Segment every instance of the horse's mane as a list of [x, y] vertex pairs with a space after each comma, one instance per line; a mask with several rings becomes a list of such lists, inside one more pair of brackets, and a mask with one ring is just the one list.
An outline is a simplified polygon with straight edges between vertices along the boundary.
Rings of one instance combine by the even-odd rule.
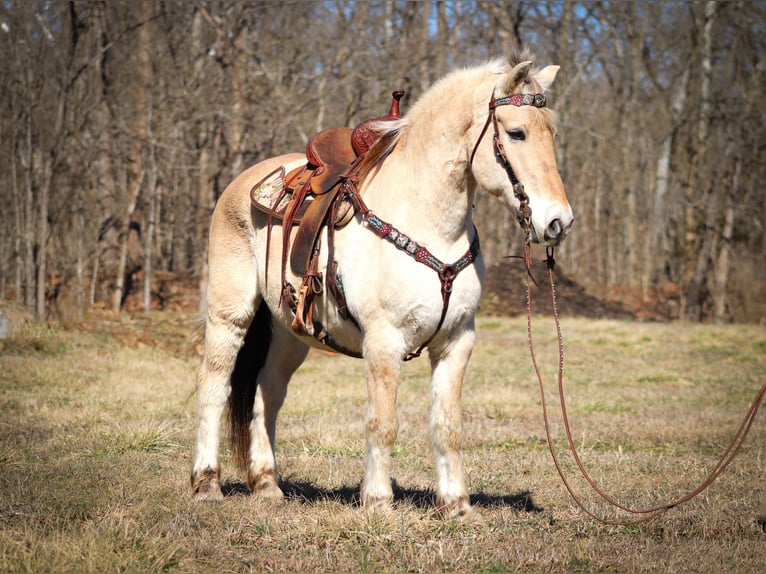
[[[430, 108], [433, 99], [453, 98], [455, 93], [454, 86], [464, 81], [468, 78], [472, 78], [472, 85], [476, 85], [481, 81], [507, 72], [522, 62], [536, 60], [530, 51], [525, 49], [511, 53], [506, 59], [499, 59], [477, 66], [454, 71], [445, 76], [428, 89], [415, 103], [407, 114], [399, 120], [382, 122], [375, 127], [381, 134], [367, 153], [359, 168], [358, 177], [359, 183], [364, 182], [366, 178], [375, 173], [404, 137], [409, 127], [413, 125], [424, 109]], [[549, 130], [556, 132], [555, 113], [544, 107], [537, 116]], [[543, 88], [532, 78], [530, 82], [522, 85], [518, 91], [522, 93], [541, 93]], [[490, 95], [487, 94], [487, 103]]]

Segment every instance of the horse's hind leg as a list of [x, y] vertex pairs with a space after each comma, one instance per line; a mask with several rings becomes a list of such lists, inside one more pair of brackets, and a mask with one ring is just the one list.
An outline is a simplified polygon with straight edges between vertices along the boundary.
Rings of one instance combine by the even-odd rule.
[[220, 466], [218, 460], [222, 416], [230, 393], [230, 378], [252, 314], [246, 315], [236, 322], [232, 317], [217, 313], [215, 309], [209, 309], [205, 338], [205, 355], [198, 375], [197, 390], [198, 412], [198, 429], [195, 458], [192, 469], [191, 481], [194, 498], [198, 500], [222, 500], [220, 485]]
[[211, 231], [209, 280], [207, 298], [207, 315], [205, 335], [205, 354], [199, 371], [197, 383], [198, 428], [195, 457], [192, 468], [191, 481], [194, 498], [198, 500], [221, 500], [219, 453], [222, 416], [231, 392], [231, 378], [237, 362], [238, 354], [245, 341], [245, 336], [254, 318], [260, 299], [257, 289], [256, 266], [245, 243], [247, 238], [235, 236], [227, 244], [227, 229], [214, 217], [214, 224]]
[[462, 383], [466, 367], [471, 354], [475, 338], [474, 328], [470, 325], [457, 338], [448, 343], [448, 349], [430, 351], [432, 367], [432, 406], [430, 422], [430, 431], [436, 477], [437, 507], [441, 513], [449, 517], [465, 516], [472, 513], [468, 494], [465, 484], [462, 445], [462, 420], [461, 401]]
[[274, 326], [272, 343], [263, 368], [259, 373], [253, 407], [253, 416], [250, 428], [250, 440], [248, 472], [248, 487], [259, 498], [280, 498], [284, 495], [278, 485], [276, 461], [274, 452], [277, 416], [286, 396], [288, 382], [295, 371], [304, 360], [308, 352], [308, 347], [283, 328]]

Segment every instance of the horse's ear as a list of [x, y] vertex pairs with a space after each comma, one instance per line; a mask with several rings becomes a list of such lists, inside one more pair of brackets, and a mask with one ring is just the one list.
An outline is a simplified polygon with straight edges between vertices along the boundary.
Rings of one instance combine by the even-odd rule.
[[518, 64], [509, 72], [505, 75], [498, 85], [498, 93], [496, 93], [496, 97], [503, 97], [512, 94], [517, 87], [528, 77], [533, 61], [526, 61]]
[[534, 74], [534, 78], [541, 86], [544, 91], [548, 90], [553, 83], [558, 72], [561, 66], [555, 65], [551, 65], [546, 67]]

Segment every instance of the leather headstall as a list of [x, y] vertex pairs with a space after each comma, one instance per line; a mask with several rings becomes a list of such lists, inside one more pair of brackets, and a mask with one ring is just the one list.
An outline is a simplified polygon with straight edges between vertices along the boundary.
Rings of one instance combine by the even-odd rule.
[[513, 188], [515, 197], [519, 200], [520, 204], [517, 219], [527, 237], [529, 237], [531, 226], [531, 210], [529, 206], [529, 199], [524, 190], [523, 184], [519, 181], [505, 152], [499, 133], [499, 127], [496, 115], [496, 108], [505, 105], [512, 105], [518, 107], [529, 105], [538, 108], [546, 107], [547, 101], [545, 94], [521, 94], [517, 93], [497, 99], [492, 95], [488, 106], [489, 110], [487, 119], [477, 140], [470, 157], [470, 164], [472, 165], [474, 158], [480, 144], [490, 125], [493, 125], [493, 147], [496, 157], [502, 164], [508, 176]]

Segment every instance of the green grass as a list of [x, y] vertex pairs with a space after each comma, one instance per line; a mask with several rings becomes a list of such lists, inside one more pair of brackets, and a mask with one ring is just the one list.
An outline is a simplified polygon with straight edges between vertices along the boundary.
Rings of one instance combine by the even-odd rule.
[[36, 322], [24, 322], [18, 332], [7, 338], [0, 340], [0, 352], [18, 355], [57, 355], [67, 351], [65, 335], [56, 327]]
[[[588, 518], [571, 503], [551, 462], [543, 428], [537, 384], [529, 359], [525, 319], [479, 318], [477, 344], [463, 388], [465, 463], [468, 486], [482, 522], [445, 522], [433, 512], [433, 473], [427, 428], [430, 396], [427, 358], [403, 365], [398, 406], [400, 430], [393, 457], [396, 504], [390, 515], [369, 514], [358, 506], [359, 483], [364, 469], [364, 412], [366, 396], [363, 362], [314, 351], [292, 381], [278, 427], [277, 455], [286, 503], [262, 503], [245, 494], [244, 478], [223, 453], [223, 479], [227, 495], [221, 503], [197, 504], [190, 501], [188, 479], [196, 427], [193, 390], [198, 362], [192, 316], [152, 314], [70, 330], [30, 324], [0, 348], [0, 571], [5, 572], [404, 572], [762, 572], [766, 564], [766, 534], [758, 521], [758, 504], [766, 489], [764, 466], [766, 431], [761, 413], [735, 462], [704, 495], [649, 524], [626, 527], [605, 526]], [[752, 325], [722, 326], [566, 320], [565, 325], [565, 389], [575, 443], [595, 480], [622, 501], [641, 507], [676, 498], [695, 486], [711, 471], [766, 373], [766, 328]], [[566, 471], [585, 502], [600, 514], [615, 517], [579, 480], [564, 437], [555, 395], [558, 352], [551, 321], [535, 319], [535, 340], [554, 426], [554, 442]]]

